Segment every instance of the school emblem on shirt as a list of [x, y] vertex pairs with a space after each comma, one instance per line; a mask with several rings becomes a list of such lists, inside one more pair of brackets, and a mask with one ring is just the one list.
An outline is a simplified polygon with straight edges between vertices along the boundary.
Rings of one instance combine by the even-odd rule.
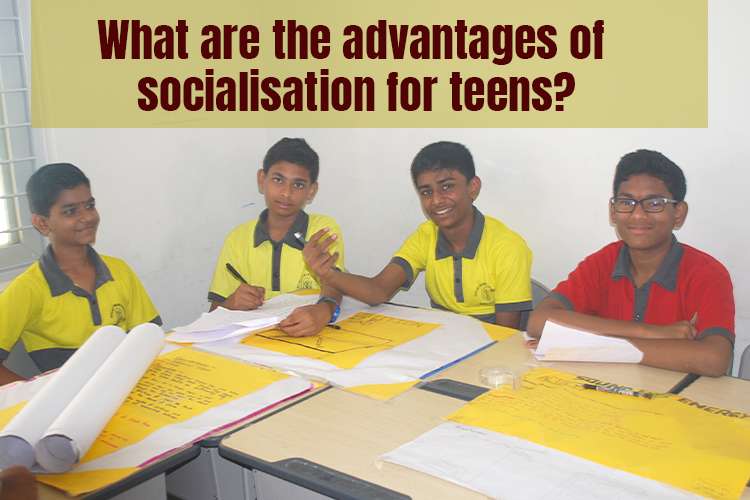
[[308, 272], [304, 271], [297, 285], [297, 289], [309, 289], [318, 288], [318, 285], [314, 277]]
[[487, 283], [483, 283], [477, 286], [475, 291], [475, 295], [479, 300], [480, 303], [484, 305], [490, 304], [494, 304], [495, 289]]
[[126, 317], [125, 310], [124, 306], [120, 304], [115, 304], [112, 308], [110, 317], [113, 325], [124, 327], [126, 321]]

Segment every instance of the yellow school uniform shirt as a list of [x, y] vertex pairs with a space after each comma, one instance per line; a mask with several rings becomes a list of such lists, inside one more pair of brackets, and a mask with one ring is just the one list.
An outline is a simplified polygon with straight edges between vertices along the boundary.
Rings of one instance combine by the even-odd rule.
[[523, 239], [497, 219], [485, 216], [474, 207], [474, 223], [465, 248], [461, 254], [454, 254], [450, 244], [433, 221], [425, 222], [408, 238], [394, 256], [392, 262], [402, 267], [408, 276], [404, 287], [408, 289], [420, 272], [425, 271], [426, 288], [433, 307], [473, 316], [494, 323], [496, 312], [531, 310], [532, 299], [530, 274], [532, 255], [530, 250]]
[[89, 246], [89, 257], [95, 265], [95, 289], [93, 295], [75, 285], [70, 278], [61, 271], [54, 258], [52, 247], [48, 246], [40, 259], [12, 281], [10, 285], [0, 294], [0, 359], [4, 359], [20, 337], [31, 358], [42, 371], [59, 367], [82, 345], [95, 330], [106, 325], [116, 325], [127, 331], [140, 324], [147, 322], [162, 323], [159, 315], [142, 284], [130, 267], [121, 259], [99, 254]]
[[338, 238], [329, 250], [331, 253], [338, 252], [337, 268], [344, 270], [344, 246], [340, 228], [333, 218], [322, 215], [300, 212], [283, 240], [276, 242], [271, 241], [266, 224], [268, 213], [265, 209], [258, 219], [242, 224], [230, 232], [225, 241], [216, 264], [208, 295], [208, 300], [220, 303], [226, 300], [239, 286], [240, 282], [227, 271], [226, 264], [230, 263], [250, 285], [265, 287], [265, 299], [300, 289], [321, 288], [317, 278], [305, 264], [302, 254], [303, 244], [293, 234], [299, 231], [307, 241], [319, 230], [328, 227]]

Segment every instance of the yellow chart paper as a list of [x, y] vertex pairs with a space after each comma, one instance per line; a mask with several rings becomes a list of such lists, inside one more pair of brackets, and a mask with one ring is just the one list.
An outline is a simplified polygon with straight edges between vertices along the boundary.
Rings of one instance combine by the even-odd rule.
[[70, 472], [63, 474], [51, 474], [37, 475], [37, 479], [41, 482], [65, 491], [72, 495], [78, 495], [99, 489], [114, 483], [140, 470], [134, 466], [130, 468], [102, 469], [80, 472]]
[[11, 421], [16, 414], [20, 412], [27, 403], [27, 401], [23, 401], [11, 406], [7, 407], [0, 410], [0, 429], [2, 429]]
[[448, 418], [454, 421], [521, 438], [585, 458], [592, 461], [676, 486], [706, 496], [717, 498], [738, 498], [750, 477], [750, 415], [740, 412], [706, 407], [675, 395], [658, 394], [652, 399], [606, 393], [583, 389], [582, 383], [592, 383], [592, 379], [550, 369], [539, 368], [526, 374], [521, 389], [516, 391], [506, 387], [487, 392]]
[[270, 370], [251, 366], [216, 355], [189, 349], [179, 349], [157, 358], [109, 422], [83, 459], [82, 463], [90, 461], [141, 440], [153, 432], [167, 425], [187, 420], [209, 409], [247, 395], [288, 376]]
[[378, 352], [389, 349], [427, 334], [439, 326], [438, 324], [421, 322], [372, 313], [359, 312], [351, 317], [337, 323], [340, 329], [325, 327], [319, 335], [308, 337], [290, 337], [278, 329], [264, 331], [249, 336], [241, 342], [246, 345], [294, 356], [299, 356], [322, 360], [343, 369], [353, 368], [365, 359]]
[[515, 329], [499, 325], [482, 322], [483, 327], [492, 340], [499, 341], [504, 340], [513, 336], [514, 335], [519, 333], [519, 331]]
[[343, 388], [344, 390], [383, 401], [390, 399], [405, 392], [421, 381], [419, 380], [416, 380], [407, 382], [390, 384], [372, 384]]

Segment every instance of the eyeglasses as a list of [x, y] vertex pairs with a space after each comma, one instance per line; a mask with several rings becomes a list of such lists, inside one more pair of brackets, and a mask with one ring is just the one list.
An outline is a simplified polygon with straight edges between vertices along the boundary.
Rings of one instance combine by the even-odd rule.
[[668, 204], [677, 204], [679, 201], [664, 197], [652, 197], [639, 200], [625, 197], [614, 197], [609, 200], [616, 213], [633, 213], [636, 207], [639, 203], [644, 212], [651, 213], [656, 213], [663, 212], [665, 208]]

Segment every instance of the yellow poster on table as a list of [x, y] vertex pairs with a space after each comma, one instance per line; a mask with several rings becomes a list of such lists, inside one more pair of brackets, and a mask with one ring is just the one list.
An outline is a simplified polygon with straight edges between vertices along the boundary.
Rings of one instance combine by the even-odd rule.
[[[112, 468], [97, 468], [93, 462], [117, 451], [136, 445], [155, 432], [168, 426], [184, 422], [205, 412], [241, 398], [290, 376], [212, 354], [191, 349], [181, 348], [163, 355], [156, 359], [103, 430], [76, 468], [69, 473], [37, 475], [38, 480], [73, 494], [85, 493], [112, 483], [136, 471], [141, 462], [127, 463], [128, 467]], [[232, 421], [216, 421], [215, 429]], [[166, 452], [183, 442], [168, 445], [162, 452]]]
[[257, 333], [244, 339], [242, 343], [249, 346], [281, 353], [292, 356], [301, 356], [321, 360], [343, 369], [353, 368], [370, 356], [378, 352], [395, 347], [429, 333], [440, 325], [431, 323], [403, 319], [374, 313], [359, 312], [348, 318], [339, 322], [334, 326], [327, 326], [318, 335], [309, 337], [291, 337], [277, 329]]
[[550, 369], [539, 368], [525, 374], [521, 390], [515, 390], [505, 387], [488, 392], [449, 417], [453, 421], [521, 438], [602, 464], [662, 482], [709, 497], [720, 498], [738, 498], [750, 477], [750, 414], [702, 406], [679, 396], [668, 394], [653, 394], [651, 398], [601, 392], [584, 388], [583, 384], [595, 383], [592, 379]]

